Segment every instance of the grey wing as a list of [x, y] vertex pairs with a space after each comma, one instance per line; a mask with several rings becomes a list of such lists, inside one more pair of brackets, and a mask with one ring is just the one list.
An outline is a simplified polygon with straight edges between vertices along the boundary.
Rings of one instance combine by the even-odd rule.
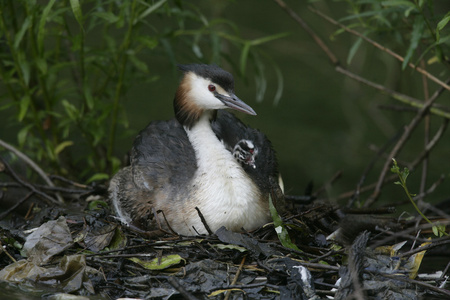
[[[131, 165], [120, 170], [111, 181], [109, 190], [114, 209], [119, 218], [126, 223], [134, 225], [142, 229], [150, 229], [155, 228], [154, 212], [161, 210], [170, 214], [170, 210], [179, 210], [183, 203], [179, 201], [182, 194], [178, 191], [189, 183], [196, 169], [195, 153], [182, 126], [175, 120], [151, 122], [135, 139], [131, 153]], [[162, 223], [160, 218], [158, 223]]]
[[163, 189], [170, 186], [181, 186], [187, 184], [194, 174], [197, 167], [194, 150], [190, 143], [183, 127], [174, 119], [167, 121], [159, 121], [150, 123], [146, 128], [139, 133], [134, 142], [131, 157], [131, 164], [133, 180], [138, 187], [150, 191], [155, 191]]

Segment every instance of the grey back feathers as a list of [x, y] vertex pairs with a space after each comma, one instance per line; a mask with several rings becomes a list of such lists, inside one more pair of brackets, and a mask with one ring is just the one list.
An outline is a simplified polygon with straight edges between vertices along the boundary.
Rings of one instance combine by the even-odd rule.
[[[195, 153], [183, 127], [180, 123], [173, 119], [169, 121], [159, 121], [150, 123], [135, 139], [131, 156], [131, 163], [135, 182], [139, 183], [140, 187], [161, 187], [174, 184], [181, 187], [187, 183], [193, 176], [197, 167]], [[252, 141], [258, 153], [255, 163], [255, 168], [243, 164], [244, 169], [254, 181], [266, 193], [272, 188], [268, 177], [278, 178], [278, 168], [275, 153], [270, 142], [264, 134], [257, 130], [249, 127], [242, 123], [233, 113], [223, 110], [219, 110], [215, 119], [211, 121], [212, 128], [218, 139], [222, 141], [230, 152], [240, 140], [245, 139]]]

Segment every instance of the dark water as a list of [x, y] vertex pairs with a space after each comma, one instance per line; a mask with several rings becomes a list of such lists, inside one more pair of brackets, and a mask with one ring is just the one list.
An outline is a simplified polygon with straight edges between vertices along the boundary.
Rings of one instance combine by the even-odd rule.
[[33, 300], [42, 299], [42, 296], [49, 293], [48, 290], [40, 289], [30, 286], [32, 285], [20, 284], [14, 284], [6, 282], [0, 281], [1, 299], [10, 300]]
[[8, 282], [0, 281], [0, 299], [5, 300], [62, 300], [66, 299], [68, 300], [72, 299], [83, 300], [87, 299], [92, 300], [109, 300], [110, 298], [105, 296], [99, 295], [85, 297], [79, 296], [76, 298], [72, 298], [71, 299], [72, 295], [62, 293], [49, 286], [42, 286], [38, 287], [30, 283], [13, 284]]

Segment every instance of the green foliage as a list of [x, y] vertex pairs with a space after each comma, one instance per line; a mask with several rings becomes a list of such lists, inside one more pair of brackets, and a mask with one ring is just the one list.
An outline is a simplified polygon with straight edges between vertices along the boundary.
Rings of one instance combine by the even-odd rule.
[[391, 172], [397, 174], [399, 178], [399, 181], [395, 182], [395, 184], [400, 185], [404, 190], [408, 198], [416, 210], [422, 217], [422, 218], [428, 222], [428, 223], [433, 225], [432, 229], [434, 234], [440, 237], [444, 235], [447, 235], [445, 225], [439, 224], [440, 223], [433, 224], [423, 213], [419, 208], [412, 197], [416, 196], [415, 195], [410, 193], [406, 184], [407, 177], [409, 176], [409, 169], [405, 167], [403, 170], [400, 170], [397, 163], [395, 159], [393, 157], [393, 165], [391, 169]]
[[[190, 1], [139, 1], [53, 0], [47, 1], [5, 0], [0, 3], [0, 36], [1, 40], [0, 57], [0, 96], [2, 113], [10, 117], [4, 122], [21, 128], [17, 135], [18, 144], [50, 171], [64, 175], [71, 174], [79, 179], [90, 180], [106, 179], [120, 167], [120, 161], [114, 154], [116, 136], [127, 128], [128, 122], [122, 102], [133, 85], [158, 81], [158, 72], [149, 68], [149, 61], [163, 58], [175, 65], [177, 61], [202, 61], [206, 63], [219, 63], [228, 56], [221, 51], [225, 42], [241, 53], [240, 65], [235, 68], [245, 73], [248, 59], [253, 59], [256, 65], [262, 65], [256, 47], [285, 35], [276, 35], [248, 41], [240, 37], [237, 26], [227, 20], [219, 19], [208, 20]], [[183, 43], [189, 51], [178, 53], [174, 45]]]
[[[416, 65], [419, 60], [425, 56], [430, 63], [437, 61], [442, 62], [447, 61], [446, 54], [450, 53], [450, 31], [447, 25], [450, 19], [450, 13], [435, 8], [435, 1], [431, 0], [388, 0], [384, 1], [378, 0], [343, 0], [349, 5], [349, 16], [341, 19], [340, 22], [345, 22], [347, 26], [354, 29], [359, 28], [362, 33], [366, 36], [370, 36], [374, 35], [383, 36], [385, 41], [391, 41], [391, 44], [384, 44], [387, 48], [394, 49], [398, 48], [402, 49], [406, 49], [406, 53], [400, 53], [404, 58], [402, 68], [405, 69], [409, 62]], [[361, 41], [357, 39], [349, 54], [347, 61], [351, 61], [360, 45]]]
[[274, 227], [280, 241], [284, 247], [292, 249], [297, 251], [301, 251], [291, 240], [288, 232], [287, 229], [278, 213], [274, 205], [271, 197], [269, 195], [269, 208], [274, 225]]

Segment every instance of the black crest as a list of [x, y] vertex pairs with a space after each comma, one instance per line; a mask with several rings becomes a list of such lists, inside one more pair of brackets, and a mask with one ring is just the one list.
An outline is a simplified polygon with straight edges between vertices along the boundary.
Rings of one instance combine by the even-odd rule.
[[204, 78], [208, 78], [213, 82], [219, 85], [227, 91], [234, 93], [234, 80], [232, 75], [228, 72], [222, 69], [216, 65], [196, 64], [191, 64], [187, 65], [178, 65], [178, 69], [186, 73], [188, 72], [192, 72]]

